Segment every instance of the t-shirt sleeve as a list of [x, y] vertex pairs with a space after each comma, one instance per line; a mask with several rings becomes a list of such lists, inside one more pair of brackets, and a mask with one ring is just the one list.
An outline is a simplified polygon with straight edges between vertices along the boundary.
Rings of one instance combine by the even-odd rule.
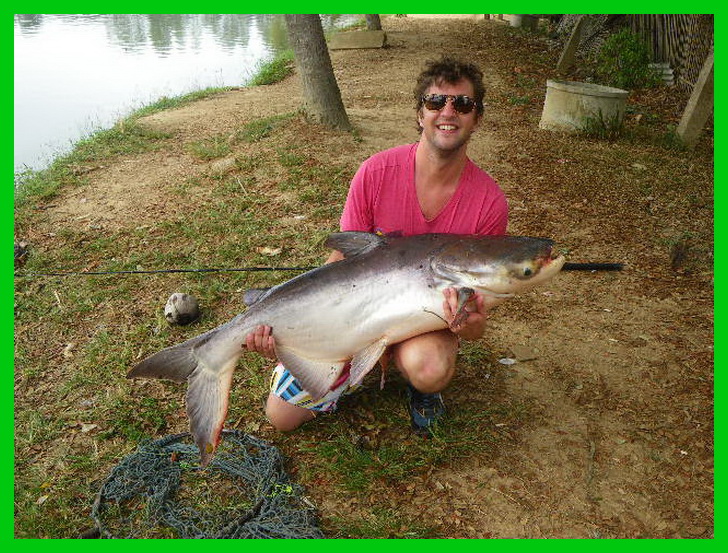
[[373, 204], [371, 196], [373, 187], [371, 182], [367, 187], [367, 179], [371, 180], [366, 161], [358, 169], [351, 182], [347, 197], [340, 220], [340, 229], [343, 231], [353, 231], [372, 232], [374, 228], [373, 215]]

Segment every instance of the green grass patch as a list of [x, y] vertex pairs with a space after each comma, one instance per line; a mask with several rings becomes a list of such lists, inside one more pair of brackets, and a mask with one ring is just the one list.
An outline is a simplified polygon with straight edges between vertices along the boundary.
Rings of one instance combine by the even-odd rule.
[[293, 73], [295, 65], [294, 55], [292, 50], [286, 50], [271, 60], [259, 63], [253, 75], [248, 82], [248, 86], [270, 85], [281, 81]]
[[190, 153], [201, 160], [207, 161], [227, 156], [231, 153], [231, 145], [229, 139], [223, 136], [214, 136], [216, 137], [207, 138], [188, 144], [187, 148]]
[[275, 130], [291, 120], [294, 114], [285, 114], [281, 115], [276, 115], [264, 118], [256, 119], [249, 122], [241, 129], [235, 135], [236, 140], [251, 143], [257, 142], [271, 135]]
[[132, 117], [137, 118], [145, 117], [164, 110], [174, 109], [229, 91], [233, 87], [211, 87], [173, 97], [164, 96], [156, 101], [135, 111]]

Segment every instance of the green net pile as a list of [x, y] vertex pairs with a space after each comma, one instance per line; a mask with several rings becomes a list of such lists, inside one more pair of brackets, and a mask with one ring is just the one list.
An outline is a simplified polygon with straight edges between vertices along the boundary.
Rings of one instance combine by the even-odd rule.
[[284, 470], [280, 452], [270, 444], [239, 431], [223, 431], [223, 438], [213, 459], [205, 469], [199, 468], [199, 452], [188, 433], [174, 435], [141, 445], [136, 452], [127, 456], [111, 471], [97, 495], [91, 513], [102, 538], [324, 538], [318, 527], [314, 505], [306, 498], [301, 487], [290, 481]]

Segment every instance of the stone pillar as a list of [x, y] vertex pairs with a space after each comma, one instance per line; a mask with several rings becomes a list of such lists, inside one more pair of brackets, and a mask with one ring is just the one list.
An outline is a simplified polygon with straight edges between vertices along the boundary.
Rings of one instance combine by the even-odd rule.
[[714, 103], [714, 78], [713, 49], [711, 48], [695, 85], [676, 132], [685, 145], [689, 147], [694, 147], [706, 121], [713, 109]]
[[578, 19], [567, 42], [566, 43], [556, 68], [557, 72], [563, 74], [569, 71], [573, 65], [575, 57], [580, 41], [581, 33], [586, 17], [585, 15], [581, 15]]

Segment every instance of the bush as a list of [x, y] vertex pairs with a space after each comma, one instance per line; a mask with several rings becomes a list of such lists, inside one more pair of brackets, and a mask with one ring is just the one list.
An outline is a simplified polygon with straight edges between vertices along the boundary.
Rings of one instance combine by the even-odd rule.
[[647, 46], [639, 36], [627, 28], [607, 38], [597, 56], [597, 68], [596, 72], [599, 79], [607, 85], [625, 89], [643, 88], [657, 86], [661, 81], [658, 72], [649, 67], [650, 59], [650, 54]]

